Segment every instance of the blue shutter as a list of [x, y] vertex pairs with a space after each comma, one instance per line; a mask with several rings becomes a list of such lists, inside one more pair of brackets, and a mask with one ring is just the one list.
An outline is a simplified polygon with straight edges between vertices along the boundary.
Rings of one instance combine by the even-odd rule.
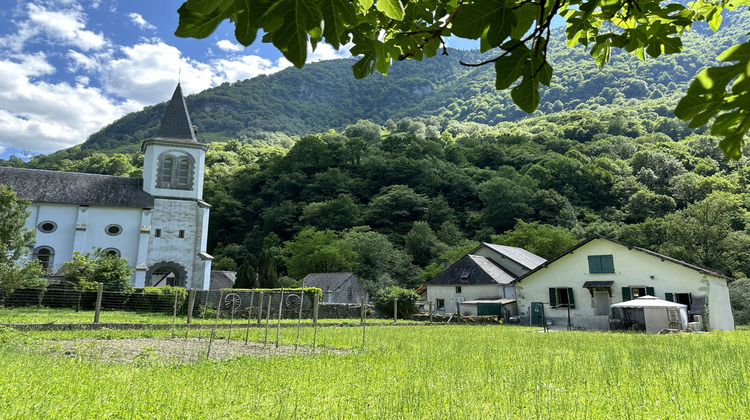
[[567, 290], [568, 292], [569, 308], [575, 308], [574, 296], [573, 295], [573, 288], [568, 288]]
[[601, 269], [601, 273], [615, 273], [614, 265], [613, 260], [613, 256], [611, 255], [601, 255], [600, 258]]
[[665, 292], [665, 300], [672, 302], [674, 302], [674, 294], [672, 293], [667, 292], [666, 294]]
[[646, 294], [650, 296], [655, 296], [655, 292], [653, 287], [646, 287]]
[[588, 256], [589, 269], [589, 273], [593, 274], [602, 273], [601, 258], [600, 260], [599, 256], [591, 255], [593, 256]]
[[622, 287], [622, 297], [623, 301], [627, 301], [631, 300], [631, 291], [629, 287]]

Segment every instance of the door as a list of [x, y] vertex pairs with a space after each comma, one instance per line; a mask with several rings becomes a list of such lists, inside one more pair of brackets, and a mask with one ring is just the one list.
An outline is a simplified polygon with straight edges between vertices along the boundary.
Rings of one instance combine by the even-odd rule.
[[609, 293], [606, 289], [604, 290], [594, 290], [595, 310], [595, 315], [609, 315], [610, 311]]
[[543, 302], [531, 302], [531, 325], [535, 325], [540, 326], [543, 324], [544, 314], [544, 306]]

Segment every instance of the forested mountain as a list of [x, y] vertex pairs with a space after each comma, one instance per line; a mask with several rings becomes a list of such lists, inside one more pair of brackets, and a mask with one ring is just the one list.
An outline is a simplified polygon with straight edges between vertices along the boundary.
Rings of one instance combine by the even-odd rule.
[[[469, 121], [492, 125], [505, 121], [516, 121], [528, 116], [513, 104], [507, 91], [494, 90], [495, 75], [492, 66], [464, 67], [459, 62], [478, 63], [484, 59], [478, 52], [450, 50], [448, 56], [441, 55], [419, 62], [411, 60], [395, 63], [387, 77], [377, 75], [356, 81], [351, 73], [352, 60], [338, 60], [310, 64], [302, 69], [290, 68], [274, 74], [223, 85], [186, 98], [193, 121], [207, 140], [235, 138], [249, 140], [263, 136], [265, 132], [281, 132], [288, 135], [306, 135], [333, 129], [340, 130], [362, 118], [380, 124], [405, 117], [441, 116], [458, 121]], [[750, 31], [750, 24], [743, 14], [728, 16], [718, 33], [696, 26], [684, 36], [685, 53], [641, 61], [627, 53], [614, 52], [610, 64], [600, 69], [583, 48], [567, 49], [561, 27], [550, 45], [550, 56], [556, 71], [552, 85], [544, 89], [540, 109], [535, 114], [587, 108], [593, 105], [621, 105], [653, 99], [670, 106], [686, 90], [688, 82], [720, 52]], [[103, 150], [136, 143], [155, 134], [165, 102], [128, 115], [91, 136], [81, 147]]]
[[[193, 118], [207, 138], [237, 137], [225, 142], [214, 142], [207, 153], [204, 199], [212, 205], [208, 249], [215, 256], [214, 269], [239, 269], [239, 285], [277, 286], [299, 280], [309, 272], [354, 270], [373, 293], [391, 284], [414, 287], [437, 273], [443, 259], [456, 260], [483, 240], [520, 246], [547, 258], [591, 235], [602, 235], [739, 277], [750, 275], [749, 160], [725, 162], [716, 138], [706, 134], [706, 128], [690, 129], [670, 113], [689, 80], [730, 42], [750, 31], [748, 21], [735, 19], [713, 36], [697, 28], [685, 37], [686, 53], [643, 62], [618, 53], [604, 70], [595, 67], [584, 51], [553, 46], [557, 78], [545, 92], [541, 109], [528, 117], [516, 108], [504, 92], [495, 92], [490, 70], [460, 66], [455, 58], [475, 62], [481, 59], [476, 52], [452, 51], [450, 57], [396, 65], [389, 76], [353, 80], [346, 60], [321, 63], [219, 87], [187, 99]], [[163, 110], [161, 104], [125, 117], [93, 136], [83, 146], [32, 159], [0, 161], [0, 165], [139, 176], [142, 155], [101, 151], [153, 135]]]

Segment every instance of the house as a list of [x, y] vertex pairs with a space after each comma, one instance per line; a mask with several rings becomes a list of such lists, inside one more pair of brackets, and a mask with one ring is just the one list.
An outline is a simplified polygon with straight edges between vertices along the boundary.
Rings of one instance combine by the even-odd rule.
[[729, 297], [728, 278], [717, 272], [680, 261], [642, 248], [630, 247], [608, 239], [596, 237], [584, 241], [569, 249], [554, 259], [543, 264], [514, 280], [519, 314], [527, 322], [533, 325], [541, 323], [543, 319], [555, 325], [562, 325], [574, 328], [608, 330], [610, 323], [612, 305], [645, 296], [653, 296], [668, 301], [685, 305], [691, 320], [705, 323], [706, 329], [723, 330], [733, 330], [734, 326]]
[[443, 271], [425, 284], [427, 291], [427, 301], [433, 303], [433, 310], [442, 313], [455, 313], [459, 304], [463, 313], [469, 315], [501, 315], [512, 316], [516, 314], [515, 300], [516, 296], [513, 280], [543, 263], [547, 260], [521, 248], [485, 243], [483, 243], [451, 266], [445, 267]]
[[142, 178], [136, 178], [15, 168], [0, 168], [0, 184], [10, 185], [19, 197], [32, 201], [26, 227], [37, 231], [30, 258], [38, 259], [49, 272], [56, 273], [66, 261], [71, 261], [74, 252], [87, 253], [99, 248], [127, 259], [134, 271], [132, 282], [135, 286], [174, 285], [191, 288], [205, 289], [209, 287], [212, 257], [206, 253], [209, 205], [202, 200], [205, 154], [208, 147], [197, 140], [179, 83], [168, 105], [156, 137], [143, 142], [144, 163]]
[[312, 273], [307, 275], [303, 280], [304, 287], [313, 287], [320, 288], [322, 292], [321, 302], [332, 303], [348, 303], [357, 304], [361, 303], [361, 298], [365, 297], [365, 302], [369, 302], [369, 294], [364, 288], [358, 277], [352, 272], [339, 272], [337, 273]]
[[212, 269], [211, 273], [209, 290], [215, 291], [223, 289], [233, 289], [236, 282], [236, 278], [237, 274], [235, 271], [213, 270]]

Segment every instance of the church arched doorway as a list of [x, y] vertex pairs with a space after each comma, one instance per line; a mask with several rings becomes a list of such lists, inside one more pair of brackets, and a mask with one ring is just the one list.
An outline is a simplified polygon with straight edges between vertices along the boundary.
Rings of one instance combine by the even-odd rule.
[[147, 272], [146, 279], [146, 286], [151, 287], [175, 286], [182, 287], [186, 287], [187, 281], [187, 273], [184, 267], [174, 262], [162, 262], [152, 265]]

